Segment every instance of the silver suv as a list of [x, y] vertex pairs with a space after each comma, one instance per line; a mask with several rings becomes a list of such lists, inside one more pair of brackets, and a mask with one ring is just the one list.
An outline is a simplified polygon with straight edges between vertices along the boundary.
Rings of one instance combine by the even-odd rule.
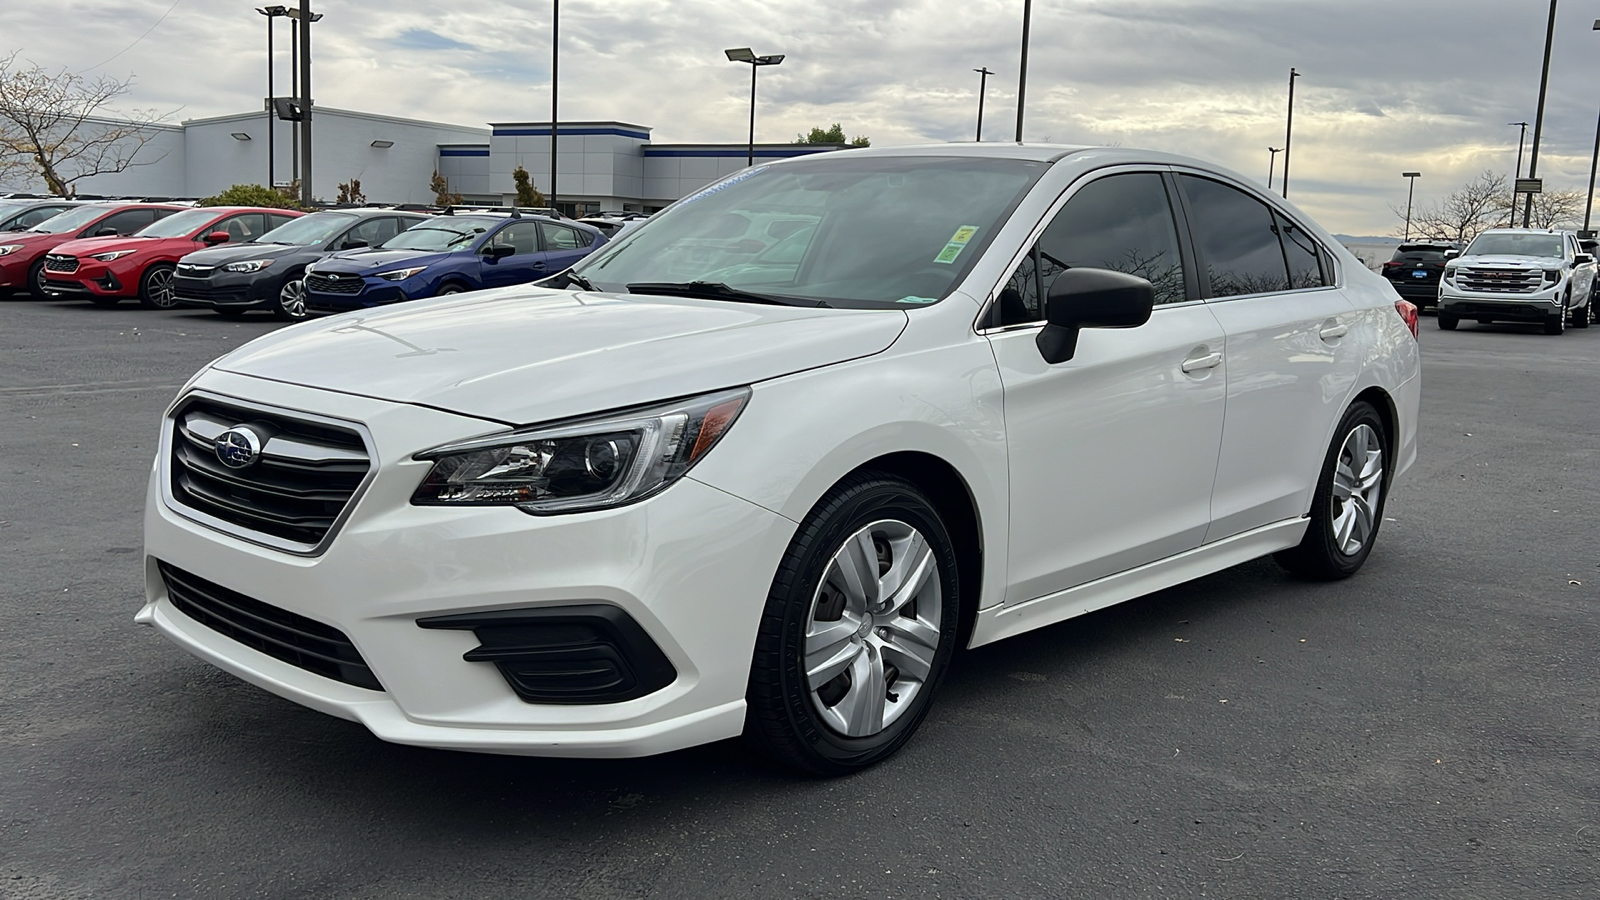
[[1570, 318], [1573, 327], [1586, 328], [1594, 317], [1595, 257], [1581, 248], [1573, 231], [1508, 228], [1487, 231], [1478, 236], [1459, 257], [1448, 261], [1440, 284], [1438, 322], [1441, 329], [1454, 330], [1463, 317], [1487, 324], [1496, 321], [1541, 322], [1547, 334], [1560, 335]]

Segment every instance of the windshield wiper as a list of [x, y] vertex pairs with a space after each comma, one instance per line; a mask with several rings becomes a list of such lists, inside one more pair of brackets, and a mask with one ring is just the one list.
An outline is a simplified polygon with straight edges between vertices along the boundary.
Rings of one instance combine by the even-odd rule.
[[[569, 269], [557, 273], [538, 283], [540, 286], [565, 288], [575, 285], [586, 291], [595, 292], [600, 290], [585, 277]], [[559, 279], [560, 285], [555, 283]]]
[[[772, 305], [790, 306], [795, 305], [773, 296], [741, 290], [720, 282], [695, 281], [691, 282], [647, 282], [627, 284], [626, 288], [630, 293], [699, 298]], [[826, 305], [819, 301], [817, 305]]]

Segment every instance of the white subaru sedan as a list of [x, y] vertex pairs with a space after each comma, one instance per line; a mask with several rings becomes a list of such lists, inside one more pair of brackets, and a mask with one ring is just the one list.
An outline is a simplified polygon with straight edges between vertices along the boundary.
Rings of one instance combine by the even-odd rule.
[[748, 169], [699, 191], [546, 283], [315, 320], [268, 335], [213, 362], [186, 385], [165, 416], [146, 509], [147, 603], [137, 616], [194, 654], [262, 688], [408, 745], [527, 755], [635, 757], [743, 735], [768, 754], [813, 773], [846, 773], [886, 759], [924, 720], [953, 655], [1272, 553], [1289, 571], [1318, 580], [1353, 575], [1373, 550], [1388, 493], [1415, 458], [1420, 381], [1415, 309], [1298, 210], [1237, 175], [1189, 158], [1121, 148], [969, 144], [830, 152]]

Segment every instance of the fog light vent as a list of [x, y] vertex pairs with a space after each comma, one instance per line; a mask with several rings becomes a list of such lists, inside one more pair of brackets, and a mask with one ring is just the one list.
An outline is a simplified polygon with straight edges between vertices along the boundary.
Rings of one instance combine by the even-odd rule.
[[516, 695], [528, 703], [583, 704], [620, 702], [647, 695], [673, 682], [677, 671], [640, 625], [620, 608], [602, 604], [495, 611], [432, 617], [417, 620], [418, 626], [430, 629], [471, 630], [481, 643], [463, 656], [465, 661], [494, 663]]

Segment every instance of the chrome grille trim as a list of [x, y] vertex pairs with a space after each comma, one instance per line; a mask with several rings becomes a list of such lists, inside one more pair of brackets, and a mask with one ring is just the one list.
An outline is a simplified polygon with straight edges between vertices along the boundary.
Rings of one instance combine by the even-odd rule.
[[207, 277], [216, 270], [217, 266], [191, 264], [189, 263], [179, 263], [177, 266], [177, 272], [181, 275], [188, 277], [204, 278]]
[[1543, 287], [1544, 275], [1541, 269], [1473, 267], [1462, 267], [1456, 272], [1455, 283], [1462, 290], [1485, 293], [1518, 294], [1535, 293]]
[[[195, 390], [179, 399], [169, 410], [162, 429], [159, 471], [163, 498], [168, 508], [188, 519], [236, 538], [301, 556], [319, 556], [336, 535], [374, 478], [379, 464], [369, 431], [356, 422], [265, 405]], [[225, 430], [245, 422], [271, 433], [263, 442], [260, 460], [245, 470], [229, 470], [216, 459], [213, 441]]]

